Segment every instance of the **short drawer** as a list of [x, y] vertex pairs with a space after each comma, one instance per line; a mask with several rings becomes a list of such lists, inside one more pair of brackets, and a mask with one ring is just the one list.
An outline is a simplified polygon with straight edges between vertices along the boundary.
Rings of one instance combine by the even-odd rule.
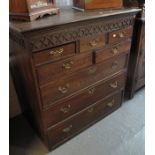
[[109, 43], [113, 43], [117, 42], [122, 41], [127, 38], [130, 38], [132, 36], [133, 28], [130, 27], [128, 28], [115, 31], [109, 33], [108, 42]]
[[130, 50], [131, 44], [131, 40], [127, 40], [127, 41], [122, 42], [113, 46], [109, 48], [104, 49], [96, 51], [95, 52], [95, 62], [98, 63], [110, 58], [114, 56], [116, 56], [124, 52], [129, 52]]
[[51, 126], [65, 119], [70, 116], [79, 112], [84, 109], [100, 100], [110, 94], [122, 89], [124, 89], [125, 81], [125, 77], [124, 73], [122, 73], [120, 74], [102, 82], [101, 82], [98, 84], [87, 89], [81, 93], [60, 103], [56, 104], [47, 110], [43, 112], [44, 114], [44, 120], [47, 127]]
[[50, 80], [55, 80], [56, 78], [60, 78], [70, 74], [73, 72], [76, 72], [83, 68], [88, 67], [92, 65], [92, 55], [91, 51], [90, 53], [86, 52], [88, 53], [79, 54], [68, 59], [63, 60], [61, 61], [57, 61], [57, 62], [44, 65], [37, 67], [37, 72], [40, 85], [42, 85], [46, 83], [52, 81]]
[[105, 38], [104, 33], [103, 35], [89, 38], [84, 38], [80, 40], [80, 52], [90, 51], [88, 50], [90, 50], [104, 47], [105, 43]]
[[59, 144], [65, 141], [73, 136], [77, 134], [84, 129], [85, 129], [97, 121], [106, 116], [112, 112], [117, 109], [121, 106], [122, 98], [122, 92], [120, 92], [110, 97], [104, 99], [100, 101], [94, 105], [84, 110], [75, 116], [52, 128], [49, 128], [48, 133], [49, 140], [50, 144], [50, 146], [54, 147]]
[[113, 58], [93, 66], [88, 68], [89, 69], [84, 69], [84, 70], [74, 74], [71, 76], [67, 78], [62, 79], [62, 78], [51, 82], [50, 84], [43, 86], [40, 87], [43, 105], [46, 105], [53, 104], [57, 101], [61, 100], [65, 97], [67, 97], [74, 94], [75, 93], [96, 83], [97, 82], [106, 78], [121, 71], [122, 70], [126, 69], [127, 62], [128, 58], [128, 54], [123, 54], [125, 55], [118, 56], [117, 58]]
[[47, 50], [39, 52], [33, 54], [34, 61], [36, 65], [49, 62], [50, 61], [52, 61], [68, 57], [75, 54], [76, 50], [76, 45], [75, 43], [72, 43], [68, 44], [54, 48]]

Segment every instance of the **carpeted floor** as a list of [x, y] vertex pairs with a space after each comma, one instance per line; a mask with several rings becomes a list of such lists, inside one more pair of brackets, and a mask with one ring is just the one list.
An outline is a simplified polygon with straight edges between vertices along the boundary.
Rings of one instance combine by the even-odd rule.
[[22, 115], [10, 121], [10, 155], [145, 155], [145, 151], [144, 147], [145, 143], [145, 101], [145, 91], [146, 90], [142, 89], [135, 95], [134, 99], [125, 102], [120, 109], [119, 109], [104, 119], [100, 121], [94, 125], [66, 143], [62, 145], [53, 151], [49, 153], [47, 149], [31, 128], [29, 124], [26, 119]]

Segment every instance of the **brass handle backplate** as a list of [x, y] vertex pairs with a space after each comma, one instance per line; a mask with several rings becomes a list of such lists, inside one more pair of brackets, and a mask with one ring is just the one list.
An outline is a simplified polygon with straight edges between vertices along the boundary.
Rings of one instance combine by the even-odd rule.
[[63, 55], [64, 49], [63, 48], [59, 48], [61, 49], [57, 49], [52, 51], [51, 50], [49, 54], [56, 57], [61, 56]]
[[68, 84], [67, 84], [63, 87], [59, 86], [58, 89], [62, 94], [64, 94], [68, 92], [68, 89], [70, 85]]
[[111, 89], [112, 88], [117, 88], [118, 86], [118, 82], [116, 81], [110, 84]]
[[69, 105], [66, 106], [68, 107], [63, 107], [59, 110], [64, 113], [64, 114], [69, 112], [71, 107], [70, 103]]
[[72, 61], [68, 62], [62, 64], [64, 65], [62, 65], [64, 69], [71, 69], [73, 64], [75, 63]]
[[111, 106], [112, 108], [115, 102], [113, 99], [111, 102], [107, 103], [107, 106], [111, 108]]
[[71, 130], [73, 126], [71, 125], [69, 126], [68, 127], [63, 129], [62, 131], [65, 133], [71, 132], [69, 131]]

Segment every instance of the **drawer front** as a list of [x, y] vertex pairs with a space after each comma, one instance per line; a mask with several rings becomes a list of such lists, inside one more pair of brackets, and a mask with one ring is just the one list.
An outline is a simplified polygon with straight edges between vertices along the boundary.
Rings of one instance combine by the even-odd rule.
[[125, 84], [125, 77], [124, 73], [122, 73], [118, 75], [113, 77], [112, 78], [101, 83], [88, 89], [77, 95], [76, 96], [66, 100], [61, 103], [57, 104], [56, 104], [49, 109], [45, 111], [44, 112], [44, 120], [46, 124], [47, 127], [51, 126], [59, 122], [76, 113], [93, 104], [110, 94], [116, 91], [117, 90], [123, 89]]
[[56, 60], [71, 56], [72, 55], [74, 55], [76, 51], [76, 45], [75, 43], [72, 43], [65, 45], [51, 49], [36, 53], [33, 54], [34, 61], [36, 65], [42, 64], [43, 63], [47, 63], [47, 62]]
[[44, 105], [54, 104], [57, 100], [58, 102], [59, 100], [74, 94], [76, 92], [80, 90], [90, 86], [90, 85], [94, 84], [99, 81], [122, 70], [126, 68], [127, 61], [128, 55], [126, 54], [122, 55], [117, 57], [118, 58], [113, 58], [93, 66], [88, 69], [84, 70], [73, 75], [65, 79], [59, 79], [56, 81], [51, 82], [49, 85], [41, 87], [41, 93], [43, 104]]
[[115, 110], [120, 107], [122, 100], [122, 92], [120, 92], [110, 97], [106, 98], [102, 100], [96, 104], [86, 109], [75, 116], [60, 124], [48, 130], [48, 134], [50, 143], [50, 146], [55, 146], [58, 144], [63, 142], [72, 136], [76, 134], [84, 129], [96, 121], [104, 117], [109, 114]]
[[133, 28], [130, 27], [130, 28], [123, 29], [115, 31], [109, 33], [108, 42], [111, 43], [122, 41], [124, 41], [124, 39], [129, 38], [132, 36]]
[[77, 55], [75, 56], [65, 60], [40, 66], [38, 67], [37, 68], [38, 77], [40, 85], [42, 85], [46, 83], [52, 81], [50, 80], [55, 80], [56, 78], [60, 78], [66, 75], [68, 75], [73, 72], [75, 72], [79, 70], [92, 65], [92, 55], [91, 51], [89, 54], [88, 52], [83, 54]]
[[80, 40], [80, 52], [83, 52], [88, 51], [94, 49], [100, 48], [104, 47], [105, 43], [105, 38], [104, 34], [101, 36], [94, 37], [88, 38], [84, 38]]
[[116, 56], [124, 52], [126, 52], [130, 51], [131, 44], [131, 40], [127, 40], [127, 41], [120, 43], [109, 48], [101, 50], [96, 51], [95, 54], [95, 62], [97, 63], [105, 60], [110, 58], [114, 56]]

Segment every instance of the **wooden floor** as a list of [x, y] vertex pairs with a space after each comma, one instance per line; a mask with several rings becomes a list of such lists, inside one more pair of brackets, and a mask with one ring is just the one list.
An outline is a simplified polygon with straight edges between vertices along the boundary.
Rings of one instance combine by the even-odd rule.
[[121, 108], [96, 124], [79, 135], [69, 141], [52, 152], [48, 152], [47, 148], [44, 145], [32, 129], [27, 121], [23, 116], [19, 116], [14, 119], [10, 120], [10, 155], [145, 155], [144, 145], [145, 141], [144, 137], [145, 131], [145, 90], [143, 89], [137, 93], [133, 99], [124, 103]]

